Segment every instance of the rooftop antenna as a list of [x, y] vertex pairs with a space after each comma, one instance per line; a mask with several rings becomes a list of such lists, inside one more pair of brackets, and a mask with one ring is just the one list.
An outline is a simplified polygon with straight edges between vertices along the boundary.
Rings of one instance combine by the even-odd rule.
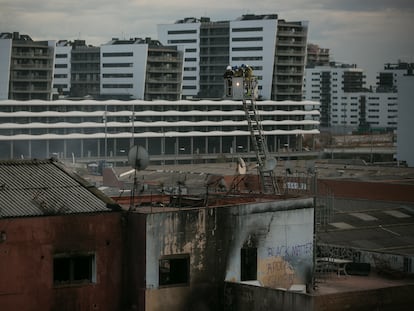
[[128, 157], [128, 162], [130, 165], [134, 170], [134, 179], [133, 188], [131, 194], [129, 211], [130, 210], [134, 207], [135, 192], [137, 188], [137, 171], [139, 170], [143, 170], [148, 166], [149, 162], [149, 156], [147, 150], [143, 147], [139, 145], [135, 145], [129, 150]]

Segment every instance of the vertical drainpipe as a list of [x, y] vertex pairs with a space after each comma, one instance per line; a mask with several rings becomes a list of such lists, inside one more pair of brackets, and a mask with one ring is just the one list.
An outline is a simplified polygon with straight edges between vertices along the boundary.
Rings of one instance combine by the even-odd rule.
[[315, 168], [313, 175], [313, 205], [314, 209], [313, 214], [313, 256], [312, 277], [312, 281], [311, 279], [312, 284], [311, 286], [312, 290], [313, 290], [315, 286], [315, 282], [316, 262], [316, 255], [317, 247], [316, 242], [317, 244], [316, 219], [317, 198], [317, 190], [318, 192], [317, 185], [317, 172]]

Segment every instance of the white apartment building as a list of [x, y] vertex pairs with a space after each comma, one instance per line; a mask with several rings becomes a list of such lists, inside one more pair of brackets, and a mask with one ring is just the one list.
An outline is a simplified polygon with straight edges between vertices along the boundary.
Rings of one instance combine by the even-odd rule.
[[182, 93], [183, 98], [187, 98], [189, 99], [197, 95], [200, 90], [199, 83], [199, 76], [200, 50], [199, 43], [200, 25], [201, 25], [200, 21], [194, 18], [187, 18], [174, 24], [162, 24], [158, 25], [158, 40], [163, 44], [169, 46], [177, 46], [178, 49], [183, 52], [184, 58], [183, 62]]
[[362, 95], [366, 97], [366, 121], [369, 125], [371, 129], [396, 129], [398, 121], [398, 93], [387, 93], [369, 92]]
[[8, 99], [9, 95], [9, 89], [10, 71], [11, 61], [12, 43], [12, 39], [4, 38], [6, 39], [0, 38], [0, 100]]
[[144, 99], [145, 79], [148, 51], [148, 44], [142, 44], [141, 40], [120, 40], [115, 38], [106, 44], [100, 46], [101, 59], [100, 70], [101, 74], [100, 85], [100, 93], [102, 96], [109, 95], [130, 96], [135, 99]]
[[64, 40], [65, 41], [57, 41], [55, 49], [55, 61], [53, 79], [53, 84], [54, 92], [61, 96], [65, 96], [70, 93], [71, 83], [71, 59], [72, 45], [68, 41]]
[[377, 86], [374, 90], [365, 88], [364, 75], [363, 70], [354, 66], [333, 64], [326, 66], [309, 66], [305, 71], [303, 100], [315, 100], [321, 102], [321, 127], [329, 127], [333, 130], [343, 131], [362, 130], [385, 130], [389, 131], [397, 128], [398, 120], [398, 79], [408, 73], [412, 65], [405, 63], [399, 63], [397, 64], [386, 64], [383, 71], [379, 72], [377, 79]]
[[276, 14], [255, 15], [249, 14], [232, 21], [223, 21], [213, 22], [207, 17], [199, 18], [186, 18], [175, 23], [158, 25], [158, 38], [165, 45], [178, 45], [184, 52], [183, 96], [187, 98], [196, 97], [207, 98], [205, 97], [221, 98], [224, 94], [222, 77], [227, 66], [235, 66], [248, 65], [252, 67], [259, 83], [259, 96], [264, 99], [281, 100], [301, 100], [302, 82], [306, 52], [307, 28], [307, 22], [288, 22], [279, 19]]
[[278, 23], [278, 19], [263, 19], [261, 20], [238, 20], [230, 22], [230, 65], [235, 66], [243, 64], [247, 64], [254, 70], [254, 74], [258, 77], [259, 83], [259, 89], [260, 95], [264, 98], [270, 99], [271, 97], [273, 74], [275, 59], [276, 36]]
[[363, 70], [353, 65], [348, 65], [332, 64], [328, 66], [321, 66], [309, 67], [305, 69], [303, 100], [311, 100], [320, 101], [321, 105], [321, 127], [327, 127], [340, 128], [347, 131], [354, 130], [359, 127], [361, 116], [361, 92], [365, 91], [364, 87], [365, 83]]
[[[164, 100], [145, 101], [139, 100], [113, 100], [99, 101], [86, 99], [81, 101], [67, 100], [46, 101], [38, 100], [21, 101], [5, 100], [0, 103], [0, 159], [27, 158], [47, 158], [53, 155], [63, 159], [80, 158], [85, 160], [110, 159], [114, 161], [125, 161], [129, 147], [138, 144], [144, 146], [148, 151], [154, 161], [162, 159], [186, 158], [188, 160], [206, 160], [243, 154], [253, 156], [254, 149], [250, 142], [251, 135], [245, 113], [240, 102], [227, 100], [176, 101]], [[292, 149], [301, 151], [304, 146], [303, 138], [319, 136], [319, 128], [317, 102], [305, 101], [257, 101], [257, 109], [262, 121], [263, 131], [270, 152], [277, 153], [288, 145]]]

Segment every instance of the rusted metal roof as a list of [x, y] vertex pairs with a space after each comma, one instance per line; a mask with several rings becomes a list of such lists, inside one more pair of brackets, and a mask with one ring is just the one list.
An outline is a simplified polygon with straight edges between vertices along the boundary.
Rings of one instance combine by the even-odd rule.
[[65, 168], [63, 164], [53, 159], [47, 160], [24, 160], [0, 161], [0, 218], [36, 216], [99, 212], [106, 212], [118, 207], [113, 201], [77, 175]]

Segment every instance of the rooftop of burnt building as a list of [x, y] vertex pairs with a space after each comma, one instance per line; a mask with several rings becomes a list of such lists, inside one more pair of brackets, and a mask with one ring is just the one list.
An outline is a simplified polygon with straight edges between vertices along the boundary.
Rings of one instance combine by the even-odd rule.
[[[326, 198], [335, 198], [329, 212], [319, 217], [325, 217], [325, 219], [317, 219], [320, 242], [338, 246], [414, 257], [414, 168], [400, 167], [387, 167], [376, 165], [369, 165], [353, 160], [343, 161], [315, 160], [313, 161], [279, 161], [276, 170], [276, 175], [280, 177], [303, 178], [308, 177], [309, 169], [316, 170], [318, 179], [318, 191], [322, 201]], [[117, 202], [125, 208], [140, 206], [140, 212], [155, 212], [176, 210], [176, 206], [183, 208], [207, 206], [221, 206], [273, 200], [291, 199], [300, 196], [309, 196], [313, 193], [296, 193], [292, 191], [278, 195], [261, 195], [256, 187], [253, 192], [246, 188], [241, 189], [237, 194], [229, 191], [228, 186], [235, 179], [242, 177], [236, 173], [236, 163], [212, 163], [206, 164], [151, 166], [142, 171], [138, 171], [136, 176], [138, 183], [136, 203], [131, 204], [130, 197], [134, 174], [128, 174], [120, 178], [124, 191], [114, 187], [103, 187], [103, 189], [113, 197], [122, 198]], [[226, 182], [227, 189], [220, 189], [207, 182], [222, 179]], [[254, 165], [248, 164], [247, 174], [258, 176]], [[131, 169], [125, 167], [113, 169], [118, 176]], [[102, 182], [102, 177], [93, 177], [97, 183]], [[323, 221], [323, 226], [319, 225]]]
[[[319, 179], [377, 182], [392, 184], [414, 184], [414, 168], [409, 168], [402, 166], [371, 165], [359, 160], [336, 160], [319, 159], [315, 160], [282, 160], [278, 161], [275, 171], [275, 175], [279, 177], [292, 177], [305, 176], [309, 175], [310, 171], [316, 171], [317, 177]], [[179, 183], [181, 188], [189, 194], [203, 194], [206, 190], [206, 185], [211, 178], [216, 178], [225, 175], [227, 183], [231, 183], [232, 179], [237, 178], [238, 174], [236, 170], [238, 163], [232, 162], [230, 163], [179, 164], [177, 165], [153, 165], [142, 171], [137, 171], [136, 176], [138, 183], [147, 187], [154, 193], [158, 190], [171, 191], [177, 187]], [[119, 194], [120, 187], [124, 190], [131, 190], [134, 178], [134, 173], [122, 175], [132, 169], [128, 166], [114, 168], [114, 173], [118, 178], [121, 183], [120, 185], [108, 185], [103, 182], [102, 176], [96, 176], [88, 175], [84, 177], [99, 187], [103, 187], [103, 191], [111, 196]], [[247, 163], [247, 175], [258, 175], [255, 163]]]

